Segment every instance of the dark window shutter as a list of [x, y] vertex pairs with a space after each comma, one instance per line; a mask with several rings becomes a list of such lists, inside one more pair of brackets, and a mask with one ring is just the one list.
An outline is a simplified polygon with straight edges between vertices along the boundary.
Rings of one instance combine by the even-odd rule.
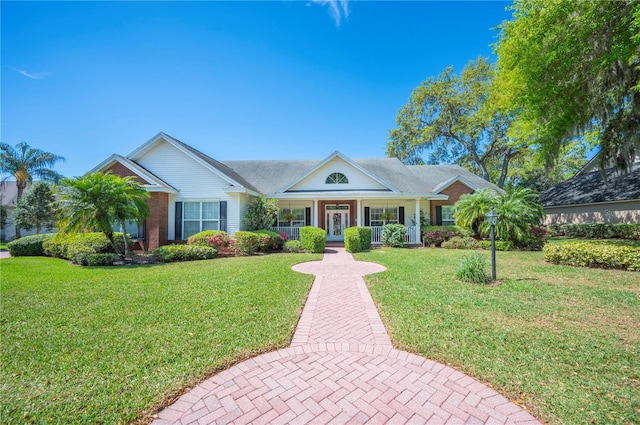
[[220, 217], [219, 226], [219, 230], [227, 232], [227, 201], [220, 201], [219, 206], [219, 213]]
[[182, 240], [182, 202], [175, 202], [175, 234], [174, 239], [177, 240]]
[[400, 224], [404, 225], [405, 223], [405, 207], [401, 206], [399, 208], [398, 216], [399, 215], [398, 219]]
[[305, 226], [310, 226], [311, 224], [311, 209], [310, 207], [306, 207], [305, 210]]
[[364, 207], [364, 226], [370, 226], [370, 207]]
[[435, 225], [440, 226], [442, 225], [442, 206], [437, 206], [435, 207], [436, 217], [436, 221]]

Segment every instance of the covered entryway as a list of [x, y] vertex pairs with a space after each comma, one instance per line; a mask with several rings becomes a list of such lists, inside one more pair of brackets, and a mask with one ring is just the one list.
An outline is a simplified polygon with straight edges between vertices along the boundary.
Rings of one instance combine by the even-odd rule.
[[349, 205], [325, 205], [325, 220], [327, 235], [327, 241], [344, 241], [344, 230], [349, 227], [350, 213], [350, 209]]

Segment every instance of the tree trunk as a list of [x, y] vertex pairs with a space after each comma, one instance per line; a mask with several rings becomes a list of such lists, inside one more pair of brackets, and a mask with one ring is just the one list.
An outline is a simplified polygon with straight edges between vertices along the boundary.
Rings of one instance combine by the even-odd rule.
[[126, 232], [125, 223], [126, 222], [121, 222], [121, 225], [124, 243], [124, 254], [126, 255], [129, 251], [128, 241]]

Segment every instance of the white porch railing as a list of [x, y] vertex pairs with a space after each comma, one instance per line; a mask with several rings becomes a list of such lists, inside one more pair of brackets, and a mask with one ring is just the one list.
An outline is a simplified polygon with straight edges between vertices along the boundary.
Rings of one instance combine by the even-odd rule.
[[[420, 242], [418, 226], [406, 226], [405, 243], [412, 244], [419, 244]], [[372, 244], [382, 244], [382, 226], [371, 226], [372, 232]]]
[[[299, 240], [300, 236], [299, 231], [300, 227], [279, 226], [277, 227], [271, 227], [270, 229], [277, 232], [282, 232], [286, 234], [289, 240]], [[405, 242], [409, 244], [420, 244], [419, 230], [418, 226], [406, 226]], [[382, 244], [382, 226], [371, 226], [372, 234], [372, 244]]]
[[272, 227], [269, 229], [278, 232], [282, 232], [286, 234], [288, 238], [288, 240], [300, 240], [300, 236], [299, 231], [300, 227], [279, 226], [277, 227]]

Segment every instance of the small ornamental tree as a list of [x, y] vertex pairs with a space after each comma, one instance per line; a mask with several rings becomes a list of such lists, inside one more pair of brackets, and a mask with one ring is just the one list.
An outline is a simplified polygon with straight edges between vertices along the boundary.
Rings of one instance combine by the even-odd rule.
[[244, 223], [247, 231], [267, 229], [274, 224], [279, 211], [277, 200], [271, 199], [266, 199], [265, 195], [260, 195], [248, 208], [244, 218]]
[[56, 213], [55, 200], [51, 186], [44, 182], [37, 182], [18, 202], [14, 214], [14, 220], [15, 226], [25, 230], [30, 230], [35, 229], [38, 235], [42, 229], [49, 229], [55, 226]]

